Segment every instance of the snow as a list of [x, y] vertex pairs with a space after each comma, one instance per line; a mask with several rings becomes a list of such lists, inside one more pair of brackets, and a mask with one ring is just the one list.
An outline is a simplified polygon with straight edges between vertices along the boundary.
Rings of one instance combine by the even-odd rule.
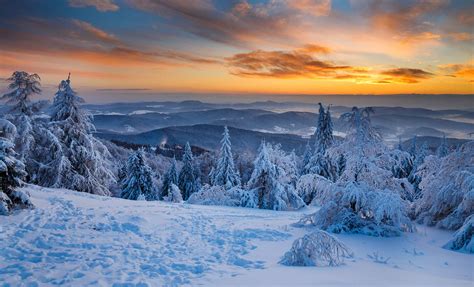
[[313, 213], [314, 209], [290, 212], [241, 208], [194, 205], [153, 201], [132, 201], [83, 193], [61, 189], [52, 189], [29, 186], [21, 190], [30, 192], [35, 209], [19, 211], [10, 216], [0, 218], [0, 285], [47, 285], [60, 284], [72, 286], [138, 284], [153, 286], [200, 285], [211, 286], [275, 286], [279, 285], [296, 286], [338, 286], [342, 285], [405, 286], [473, 286], [473, 255], [443, 249], [442, 246], [452, 238], [452, 232], [421, 226], [413, 233], [404, 233], [400, 237], [384, 238], [361, 235], [339, 234], [335, 236], [353, 251], [355, 257], [346, 260], [344, 265], [337, 267], [289, 267], [278, 263], [285, 252], [290, 250], [294, 240], [316, 230], [293, 226], [303, 215]]

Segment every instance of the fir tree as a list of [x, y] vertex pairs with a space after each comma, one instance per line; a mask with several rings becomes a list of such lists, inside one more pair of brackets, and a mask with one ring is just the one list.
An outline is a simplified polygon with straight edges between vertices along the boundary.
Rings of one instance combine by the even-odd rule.
[[172, 163], [170, 168], [164, 176], [162, 188], [160, 194], [160, 200], [162, 200], [166, 197], [169, 196], [172, 188], [172, 185], [177, 185], [178, 183], [178, 179], [177, 166], [176, 159], [173, 157]]
[[183, 200], [187, 200], [191, 194], [199, 190], [199, 183], [196, 177], [196, 174], [193, 163], [193, 157], [191, 149], [188, 141], [185, 147], [183, 158], [183, 166], [179, 174], [178, 181], [178, 186], [182, 193]]
[[256, 190], [257, 200], [257, 207], [263, 209], [272, 209], [270, 196], [272, 191], [275, 187], [276, 183], [276, 178], [277, 176], [275, 167], [271, 161], [267, 150], [267, 146], [265, 142], [262, 142], [259, 149], [259, 153], [254, 163], [254, 169], [250, 179], [248, 183], [248, 188]]
[[218, 186], [223, 186], [227, 189], [230, 189], [241, 184], [239, 175], [235, 168], [234, 164], [233, 155], [232, 155], [230, 138], [227, 126], [225, 126], [224, 129], [223, 137], [221, 141], [221, 145], [220, 156], [218, 160], [216, 168], [212, 171], [212, 177], [211, 181], [213, 185]]
[[141, 149], [130, 155], [126, 165], [126, 176], [122, 182], [122, 188], [121, 197], [125, 199], [133, 200], [137, 200], [141, 197], [148, 201], [153, 200], [157, 200], [157, 196], [155, 188], [153, 184], [152, 171], [150, 167], [145, 163], [144, 159], [143, 150]]
[[25, 168], [28, 174], [28, 181], [35, 183], [42, 183], [38, 181], [39, 176], [51, 177], [47, 169], [51, 169], [51, 165], [53, 161], [51, 158], [58, 149], [56, 145], [57, 141], [52, 133], [50, 133], [46, 127], [34, 120], [34, 113], [38, 111], [44, 105], [45, 101], [41, 101], [33, 102], [31, 98], [36, 95], [41, 93], [40, 77], [36, 74], [31, 74], [21, 71], [16, 71], [8, 80], [11, 91], [3, 95], [1, 99], [6, 101], [7, 105], [11, 105], [7, 118], [16, 126], [17, 134], [13, 141], [15, 145], [15, 150], [18, 154], [19, 159], [25, 163]]
[[16, 129], [13, 124], [6, 120], [0, 120], [0, 215], [6, 215], [16, 208], [25, 208], [32, 207], [28, 194], [16, 189], [17, 187], [21, 186], [23, 182], [22, 180], [26, 175], [25, 166], [21, 161], [15, 158], [16, 154], [14, 150], [14, 145], [11, 140], [14, 136], [16, 132]]
[[310, 173], [317, 174], [322, 176], [331, 180], [335, 180], [336, 174], [335, 169], [326, 153], [327, 150], [329, 149], [333, 142], [333, 130], [331, 117], [328, 107], [327, 113], [321, 103], [319, 103], [320, 108], [319, 113], [317, 127], [315, 134], [315, 151], [312, 156], [310, 161], [307, 165], [306, 170]]
[[105, 146], [90, 133], [96, 129], [91, 122], [91, 115], [84, 111], [80, 105], [83, 101], [71, 87], [69, 76], [68, 79], [61, 82], [57, 92], [52, 106], [51, 123], [55, 134], [58, 138], [61, 144], [64, 153], [58, 166], [57, 175], [55, 182], [54, 187], [62, 187], [84, 192], [101, 195], [111, 195], [108, 187], [115, 179], [113, 174], [109, 169], [110, 161], [109, 163], [110, 154]]

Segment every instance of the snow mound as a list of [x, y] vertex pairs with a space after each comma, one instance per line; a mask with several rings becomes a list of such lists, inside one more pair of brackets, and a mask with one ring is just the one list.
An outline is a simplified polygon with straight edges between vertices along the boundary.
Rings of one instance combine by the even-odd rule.
[[353, 255], [352, 251], [344, 244], [335, 237], [324, 231], [318, 230], [302, 237], [296, 240], [293, 244], [291, 250], [286, 253], [280, 263], [285, 265], [294, 266], [316, 266], [320, 267], [327, 266], [338, 266], [344, 263], [344, 258], [352, 257]]

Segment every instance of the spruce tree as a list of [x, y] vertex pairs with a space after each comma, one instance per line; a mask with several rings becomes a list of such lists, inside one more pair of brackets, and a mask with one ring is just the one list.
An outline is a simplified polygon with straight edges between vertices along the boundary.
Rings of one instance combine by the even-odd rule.
[[266, 143], [262, 142], [260, 146], [259, 151], [254, 163], [254, 169], [250, 179], [247, 185], [249, 189], [254, 189], [257, 199], [257, 207], [263, 209], [272, 209], [271, 202], [271, 195], [272, 191], [275, 187], [276, 183], [277, 171], [274, 164], [271, 161], [268, 152]]
[[329, 109], [326, 111], [321, 103], [319, 103], [319, 113], [317, 125], [317, 128], [315, 132], [315, 150], [306, 168], [309, 173], [317, 174], [322, 176], [331, 180], [335, 180], [336, 174], [335, 169], [332, 165], [330, 160], [326, 152], [328, 148], [332, 145], [333, 141], [333, 126], [330, 114]]
[[126, 177], [122, 181], [122, 191], [120, 196], [125, 199], [134, 200], [138, 200], [142, 198], [149, 201], [158, 199], [157, 196], [156, 190], [153, 184], [152, 171], [150, 167], [146, 164], [144, 158], [143, 151], [144, 150], [140, 149], [132, 153], [129, 157], [126, 166]]
[[170, 195], [170, 193], [172, 190], [172, 185], [177, 185], [178, 183], [178, 179], [177, 166], [176, 159], [173, 157], [172, 163], [170, 168], [164, 176], [162, 188], [160, 194], [160, 200], [162, 200], [166, 197]]
[[16, 189], [21, 186], [26, 173], [24, 164], [19, 160], [15, 158], [16, 154], [14, 150], [14, 145], [11, 140], [16, 135], [16, 129], [13, 124], [6, 120], [0, 118], [0, 215], [6, 215], [16, 208], [24, 208], [33, 207], [29, 199], [29, 195]]
[[185, 146], [185, 149], [183, 157], [183, 166], [179, 174], [178, 181], [178, 186], [182, 193], [183, 200], [187, 200], [192, 193], [198, 191], [199, 187], [199, 183], [196, 177], [196, 172], [193, 163], [193, 155], [188, 141]]
[[115, 179], [113, 173], [109, 170], [110, 161], [109, 163], [110, 154], [106, 147], [98, 140], [92, 136], [92, 132], [95, 128], [91, 121], [91, 115], [82, 109], [81, 104], [83, 101], [71, 87], [70, 77], [66, 80], [63, 80], [60, 84], [52, 105], [51, 124], [54, 132], [62, 146], [63, 154], [59, 163], [54, 187], [67, 188], [83, 192], [101, 195], [111, 195], [108, 187]]
[[219, 157], [216, 168], [212, 171], [212, 177], [211, 181], [213, 185], [218, 186], [223, 186], [227, 189], [230, 189], [241, 184], [240, 177], [238, 173], [235, 168], [234, 163], [231, 147], [230, 136], [226, 125], [224, 129], [223, 137], [221, 141], [220, 157]]
[[312, 150], [309, 139], [306, 144], [303, 156], [303, 160], [301, 168], [301, 174], [303, 175], [308, 173], [307, 167], [308, 169], [308, 164], [310, 163], [312, 155]]

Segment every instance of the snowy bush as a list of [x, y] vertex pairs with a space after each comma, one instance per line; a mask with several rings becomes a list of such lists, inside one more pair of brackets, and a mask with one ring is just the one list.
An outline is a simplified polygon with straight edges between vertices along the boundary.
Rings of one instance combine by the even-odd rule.
[[350, 183], [344, 187], [339, 188], [339, 191], [332, 194], [331, 200], [324, 204], [320, 210], [313, 214], [303, 217], [298, 224], [304, 225], [309, 224], [330, 232], [339, 233], [343, 232], [364, 234], [374, 236], [398, 236], [403, 232], [409, 232], [413, 230], [413, 226], [407, 215], [407, 208], [406, 204], [397, 194], [387, 190], [375, 190], [363, 183]]
[[319, 267], [326, 266], [338, 266], [344, 263], [344, 258], [352, 257], [353, 253], [348, 247], [333, 236], [322, 230], [317, 230], [298, 239], [293, 244], [291, 250], [286, 253], [280, 263], [289, 266], [315, 266]]
[[474, 214], [474, 141], [470, 141], [461, 146], [458, 150], [440, 159], [433, 160], [431, 156], [427, 157], [424, 164], [420, 168], [423, 173], [423, 176], [419, 186], [422, 192], [422, 197], [417, 201], [416, 214], [418, 221], [430, 225], [435, 225], [442, 228], [451, 229], [459, 229], [468, 216]]
[[474, 242], [473, 238], [474, 234], [474, 214], [468, 217], [465, 221], [461, 228], [454, 234], [453, 239], [446, 244], [444, 248], [455, 250], [464, 251], [468, 253], [474, 253]]
[[321, 205], [326, 202], [328, 197], [334, 192], [335, 185], [329, 180], [319, 175], [315, 174], [308, 174], [300, 177], [296, 185], [296, 190], [298, 194], [306, 204], [317, 205]]
[[26, 176], [25, 167], [23, 163], [15, 158], [16, 154], [13, 148], [15, 146], [11, 141], [16, 130], [12, 123], [6, 120], [0, 120], [0, 215], [6, 215], [16, 208], [28, 208], [33, 206], [29, 199], [29, 195], [26, 193], [17, 189], [19, 187], [23, 184], [22, 179]]
[[226, 206], [239, 207], [243, 207], [256, 208], [256, 202], [255, 195], [250, 192], [237, 187], [234, 187], [230, 189], [226, 189], [225, 186], [213, 186], [205, 185], [197, 192], [192, 194], [188, 200], [187, 203], [193, 204], [208, 205]]
[[177, 186], [173, 183], [171, 183], [168, 193], [163, 199], [163, 200], [168, 202], [179, 203], [183, 202], [183, 198], [182, 197], [181, 192]]

